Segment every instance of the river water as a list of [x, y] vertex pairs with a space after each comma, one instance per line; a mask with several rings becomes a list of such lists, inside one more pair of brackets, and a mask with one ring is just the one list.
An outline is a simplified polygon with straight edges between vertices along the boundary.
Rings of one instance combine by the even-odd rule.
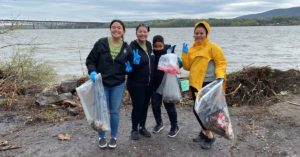
[[[239, 70], [247, 66], [268, 66], [283, 70], [292, 69], [300, 69], [300, 26], [264, 26], [262, 27], [213, 27], [212, 32], [209, 38], [220, 46], [223, 50], [228, 62], [227, 73]], [[60, 77], [79, 75], [86, 73], [85, 60], [93, 45], [97, 39], [110, 35], [109, 29], [40, 29], [38, 30], [17, 30], [11, 33], [0, 36], [0, 47], [7, 45], [22, 44], [26, 45], [11, 46], [0, 49], [0, 53], [1, 61], [5, 61], [13, 52], [30, 49], [34, 45], [35, 57], [40, 60], [48, 62], [56, 71]], [[187, 42], [191, 46], [193, 42], [193, 28], [153, 28], [150, 32], [148, 40], [151, 41], [153, 36], [158, 34], [163, 35], [165, 39], [165, 43], [176, 45], [176, 53], [180, 54], [183, 42]], [[134, 28], [126, 29], [125, 41], [130, 42], [136, 38]], [[184, 70], [182, 76], [188, 75]]]

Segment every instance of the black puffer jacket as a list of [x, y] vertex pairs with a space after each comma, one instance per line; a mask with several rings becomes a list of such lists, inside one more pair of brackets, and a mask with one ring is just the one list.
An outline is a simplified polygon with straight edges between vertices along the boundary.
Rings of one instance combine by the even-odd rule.
[[[153, 53], [151, 44], [148, 40], [146, 43], [147, 51], [146, 53], [140, 46], [136, 40], [135, 40], [130, 43], [130, 46], [132, 50], [132, 51], [138, 49], [138, 52], [141, 57], [141, 59], [140, 64], [136, 65], [132, 64], [133, 70], [128, 76], [128, 83], [137, 83], [142, 84], [149, 85], [153, 83], [154, 66], [155, 58], [154, 53]], [[132, 54], [130, 58], [134, 59]]]
[[114, 60], [111, 55], [107, 36], [106, 38], [102, 38], [100, 39], [95, 43], [93, 48], [88, 56], [86, 60], [86, 65], [88, 69], [88, 71], [89, 75], [92, 71], [96, 71], [97, 73], [101, 73], [103, 82], [104, 85], [109, 86], [115, 86], [120, 84], [124, 82], [125, 80], [125, 62], [130, 59], [129, 58], [129, 54], [131, 53], [131, 50], [129, 46], [126, 42], [124, 42], [120, 51]]

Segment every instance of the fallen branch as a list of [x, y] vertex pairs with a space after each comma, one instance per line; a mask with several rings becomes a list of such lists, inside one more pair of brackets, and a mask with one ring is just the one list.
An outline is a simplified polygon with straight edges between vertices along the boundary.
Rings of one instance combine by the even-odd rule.
[[73, 101], [69, 100], [63, 100], [62, 103], [62, 105], [67, 106], [77, 107], [81, 108], [82, 106], [79, 104]]
[[8, 76], [7, 78], [0, 80], [0, 85], [1, 85], [7, 81], [9, 79], [13, 77], [13, 75]]
[[294, 103], [295, 102], [285, 101], [288, 103], [293, 105], [300, 106], [300, 104]]
[[265, 87], [269, 89], [267, 90], [270, 90], [274, 96], [278, 95], [273, 89], [267, 86]]
[[8, 150], [21, 148], [21, 146], [7, 145], [8, 146], [0, 147], [0, 151], [4, 151]]
[[238, 87], [232, 92], [228, 94], [225, 95], [230, 95], [234, 96], [237, 91], [238, 91], [241, 86], [241, 82]]
[[244, 66], [243, 69], [245, 69], [253, 65], [255, 63], [251, 63], [251, 64]]

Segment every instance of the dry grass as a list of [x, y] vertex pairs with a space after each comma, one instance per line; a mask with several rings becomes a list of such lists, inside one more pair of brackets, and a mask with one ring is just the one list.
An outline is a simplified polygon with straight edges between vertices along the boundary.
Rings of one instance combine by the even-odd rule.
[[37, 91], [41, 90], [55, 82], [56, 74], [53, 68], [52, 68], [46, 63], [38, 60], [34, 58], [34, 48], [22, 52], [21, 51], [14, 53], [8, 61], [4, 63], [0, 63], [0, 94], [6, 98], [5, 103], [1, 103], [6, 107], [4, 108], [9, 108], [18, 100], [19, 96], [25, 95], [29, 90], [33, 91]]

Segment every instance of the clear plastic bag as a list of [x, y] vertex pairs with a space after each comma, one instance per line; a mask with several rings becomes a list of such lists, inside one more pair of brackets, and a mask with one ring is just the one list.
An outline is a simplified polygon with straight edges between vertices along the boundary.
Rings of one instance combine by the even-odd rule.
[[201, 89], [197, 96], [194, 108], [198, 116], [205, 128], [218, 134], [228, 139], [233, 139], [234, 137], [231, 121], [229, 115], [228, 109], [222, 86], [223, 81], [219, 82], [218, 81], [214, 81]]
[[180, 71], [178, 63], [177, 55], [172, 53], [168, 53], [166, 54], [161, 56], [158, 63], [158, 70], [161, 70], [167, 73], [177, 75], [175, 74], [180, 74]]
[[104, 91], [104, 87], [102, 83], [102, 79], [101, 74], [97, 74], [95, 83], [91, 82], [90, 80], [81, 85], [80, 87], [76, 88], [77, 93], [80, 99], [86, 118], [88, 122], [95, 131], [109, 131], [110, 129], [110, 125], [109, 112], [107, 104], [106, 97]]
[[163, 102], [170, 103], [175, 103], [179, 102], [181, 98], [181, 94], [178, 81], [176, 75], [172, 75], [172, 74], [165, 73], [162, 81], [156, 92], [162, 95]]

